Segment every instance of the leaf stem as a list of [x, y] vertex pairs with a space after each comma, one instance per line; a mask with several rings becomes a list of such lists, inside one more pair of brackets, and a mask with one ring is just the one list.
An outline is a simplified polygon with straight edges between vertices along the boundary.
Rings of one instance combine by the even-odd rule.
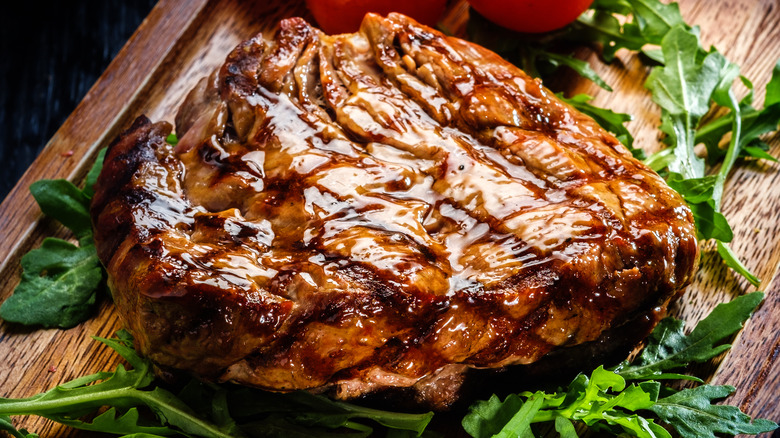
[[[82, 394], [59, 399], [39, 401], [35, 398], [31, 398], [14, 401], [4, 400], [0, 405], [0, 415], [37, 415], [52, 419], [58, 416], [66, 416], [81, 409], [92, 409], [98, 406], [118, 406], [125, 407], [145, 405], [155, 411], [162, 420], [187, 432], [197, 431], [198, 435], [208, 438], [235, 438], [235, 436], [222, 432], [215, 424], [205, 421], [174, 405], [161, 400], [151, 392], [140, 390], [130, 387], [122, 387], [88, 394]], [[186, 419], [189, 424], [180, 424], [170, 421], [171, 414]]]
[[742, 128], [742, 122], [740, 106], [732, 89], [729, 89], [728, 96], [733, 114], [732, 127], [732, 135], [727, 153], [725, 157], [718, 173], [712, 197], [719, 212], [720, 208], [725, 181], [729, 173], [735, 162], [741, 148], [740, 140]]

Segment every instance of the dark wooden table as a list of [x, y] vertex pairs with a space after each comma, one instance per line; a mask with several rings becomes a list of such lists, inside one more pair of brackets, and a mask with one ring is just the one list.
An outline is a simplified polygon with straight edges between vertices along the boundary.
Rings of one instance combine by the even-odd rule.
[[0, 107], [0, 158], [4, 171], [0, 173], [0, 201], [5, 197], [56, 131], [85, 95], [155, 4], [157, 0], [124, 0], [120, 1], [84, 0], [80, 1], [52, 2], [34, 1], [18, 2], [13, 10], [6, 8], [0, 16]]

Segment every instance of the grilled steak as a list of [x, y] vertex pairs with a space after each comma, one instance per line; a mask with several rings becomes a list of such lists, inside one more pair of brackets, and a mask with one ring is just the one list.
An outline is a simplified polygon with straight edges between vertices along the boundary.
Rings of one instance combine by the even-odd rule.
[[549, 353], [601, 340], [633, 320], [653, 321], [692, 278], [698, 254], [693, 218], [683, 200], [611, 135], [528, 76], [487, 49], [446, 36], [395, 13], [387, 18], [368, 14], [359, 33], [327, 36], [300, 19], [283, 20], [273, 39], [259, 35], [239, 45], [216, 73], [202, 81], [187, 97], [176, 118], [177, 146], [166, 143], [171, 124], [140, 118], [109, 147], [92, 206], [97, 251], [107, 270], [116, 306], [139, 351], [163, 367], [185, 370], [204, 378], [241, 383], [279, 391], [302, 389], [331, 392], [335, 397], [350, 398], [389, 388], [411, 388], [419, 402], [441, 407], [453, 402], [464, 370], [533, 363]]

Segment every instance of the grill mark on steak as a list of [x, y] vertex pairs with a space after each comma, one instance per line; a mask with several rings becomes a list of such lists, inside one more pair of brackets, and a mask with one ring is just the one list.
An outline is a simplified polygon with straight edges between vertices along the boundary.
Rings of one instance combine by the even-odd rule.
[[92, 206], [96, 242], [122, 319], [135, 336], [137, 349], [163, 367], [179, 368], [214, 380], [229, 380], [273, 390], [311, 389], [348, 399], [391, 387], [410, 387], [416, 401], [440, 408], [452, 404], [465, 369], [528, 364], [565, 347], [590, 345], [601, 351], [601, 340], [625, 324], [648, 325], [647, 311], [667, 305], [691, 279], [698, 255], [692, 216], [682, 199], [592, 120], [567, 106], [535, 80], [481, 47], [439, 34], [399, 14], [384, 18], [369, 14], [357, 34], [326, 36], [299, 19], [283, 20], [273, 39], [259, 35], [237, 46], [217, 72], [200, 82], [187, 97], [176, 118], [179, 144], [174, 148], [163, 141], [172, 127], [141, 118], [109, 147]]

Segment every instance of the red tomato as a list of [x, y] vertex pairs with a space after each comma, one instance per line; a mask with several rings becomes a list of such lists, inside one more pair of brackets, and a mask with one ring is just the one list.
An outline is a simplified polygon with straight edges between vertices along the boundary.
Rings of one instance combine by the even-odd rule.
[[520, 32], [533, 33], [545, 32], [561, 28], [573, 21], [590, 6], [593, 0], [468, 0], [472, 7], [489, 20], [504, 27]]
[[357, 31], [364, 16], [368, 12], [374, 12], [382, 15], [386, 15], [391, 12], [398, 12], [409, 16], [422, 23], [433, 26], [441, 16], [445, 8], [447, 0], [306, 0], [306, 4], [322, 30], [329, 34], [353, 32]]

